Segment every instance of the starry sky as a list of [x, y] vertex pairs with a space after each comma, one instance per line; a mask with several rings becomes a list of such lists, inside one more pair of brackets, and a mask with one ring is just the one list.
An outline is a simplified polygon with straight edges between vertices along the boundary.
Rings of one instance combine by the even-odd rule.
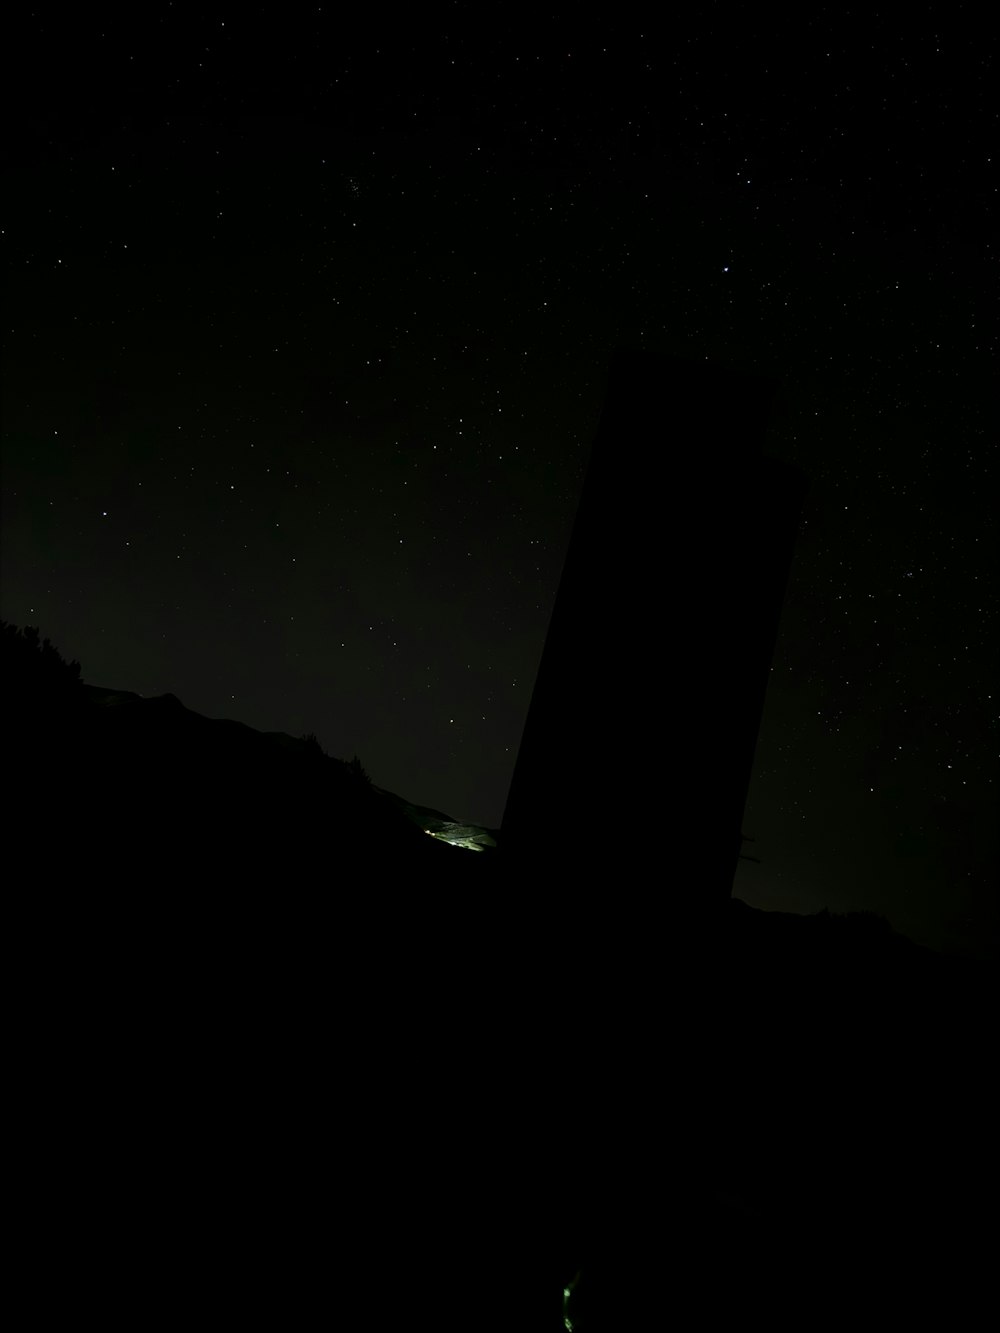
[[[960, 7], [915, 6], [904, 27], [867, 10], [763, 17], [708, 4], [682, 19], [484, 16], [481, 6], [446, 5], [395, 19], [343, 15], [341, 7], [150, 4], [134, 15], [37, 7], [14, 20], [4, 171], [2, 618], [39, 627], [97, 685], [178, 696], [190, 709], [296, 735], [314, 731], [330, 755], [359, 755], [376, 784], [469, 821], [498, 828], [574, 518], [613, 347], [623, 338], [777, 378], [781, 386], [766, 447], [810, 476], [743, 828], [760, 863], [741, 862], [735, 890], [753, 904], [790, 911], [875, 909], [919, 941], [991, 953], [996, 940], [997, 604], [994, 580], [996, 177], [989, 141], [989, 42]], [[642, 485], [643, 441], [621, 453]], [[642, 725], [623, 700], [622, 728]]]

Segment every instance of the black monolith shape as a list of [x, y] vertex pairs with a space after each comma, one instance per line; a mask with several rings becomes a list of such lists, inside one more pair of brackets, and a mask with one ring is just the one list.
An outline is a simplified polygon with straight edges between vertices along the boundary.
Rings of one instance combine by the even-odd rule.
[[751, 768], [806, 481], [792, 465], [763, 456], [762, 447], [776, 385], [712, 362], [666, 357], [640, 348], [620, 347], [611, 361], [608, 388], [506, 805], [499, 848], [507, 886], [529, 918], [594, 916], [601, 937], [663, 929], [671, 916], [710, 913], [731, 897]]

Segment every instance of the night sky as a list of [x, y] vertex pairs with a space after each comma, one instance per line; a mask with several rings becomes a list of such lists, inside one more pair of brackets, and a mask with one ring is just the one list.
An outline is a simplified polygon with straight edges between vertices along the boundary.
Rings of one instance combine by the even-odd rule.
[[[957, 7], [917, 6], [905, 15], [784, 13], [780, 26], [706, 4], [686, 20], [511, 19], [470, 5], [345, 20], [341, 6], [146, 6], [133, 17], [36, 7], [9, 40], [4, 195], [2, 618], [39, 627], [94, 685], [177, 695], [191, 710], [318, 739], [337, 758], [358, 754], [376, 784], [464, 820], [499, 827], [614, 348], [624, 338], [774, 377], [782, 385], [766, 448], [810, 477], [743, 827], [761, 864], [742, 861], [735, 889], [753, 905], [799, 911], [873, 909], [918, 941], [995, 953], [997, 741], [995, 532], [996, 174], [990, 154], [989, 41]], [[634, 440], [620, 454], [640, 488], [652, 440]], [[622, 700], [622, 730], [643, 727], [641, 700]]]

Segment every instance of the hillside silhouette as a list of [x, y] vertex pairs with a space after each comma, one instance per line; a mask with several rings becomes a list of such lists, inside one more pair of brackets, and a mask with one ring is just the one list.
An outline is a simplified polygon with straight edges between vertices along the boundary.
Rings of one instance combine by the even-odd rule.
[[67, 664], [37, 629], [3, 625], [4, 703], [8, 769], [17, 826], [47, 847], [47, 857], [76, 867], [93, 857], [105, 883], [165, 885], [177, 874], [190, 884], [192, 873], [215, 875], [214, 892], [223, 894], [239, 878], [244, 893], [266, 873], [302, 884], [311, 877], [404, 863], [447, 878], [457, 858], [455, 849], [425, 836], [400, 810], [401, 803], [374, 788], [358, 756], [347, 762], [326, 756], [315, 737], [260, 732], [232, 719], [209, 719], [186, 708], [173, 693], [151, 698], [82, 682], [79, 663]]
[[915, 947], [874, 914], [799, 916], [758, 912], [732, 899], [694, 935], [678, 931], [669, 894], [697, 892], [696, 884], [659, 889], [659, 926], [641, 934], [600, 909], [621, 889], [614, 879], [532, 886], [504, 877], [501, 860], [430, 839], [362, 768], [324, 755], [317, 742], [198, 716], [170, 694], [153, 699], [89, 685], [38, 631], [2, 624], [6, 895], [14, 963], [19, 1142], [30, 1167], [19, 1230], [40, 1290], [124, 1322], [188, 1309], [195, 1298], [219, 1314], [250, 1309], [286, 1324], [322, 1302], [335, 1319], [367, 1327], [613, 1330], [736, 1315], [790, 1328], [833, 1326], [839, 1310], [883, 1320], [937, 1314], [960, 1328], [981, 1304], [988, 1276], [996, 1183], [992, 968]]

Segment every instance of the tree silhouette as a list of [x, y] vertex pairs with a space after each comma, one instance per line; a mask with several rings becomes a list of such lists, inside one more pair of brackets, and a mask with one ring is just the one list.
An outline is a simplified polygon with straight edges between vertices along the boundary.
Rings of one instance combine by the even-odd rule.
[[0, 621], [0, 659], [5, 687], [18, 693], [24, 692], [55, 695], [76, 693], [81, 682], [81, 667], [78, 661], [66, 662], [48, 638], [41, 640], [39, 627], [26, 626], [22, 629], [5, 621]]
[[47, 744], [81, 713], [84, 696], [79, 661], [66, 662], [48, 638], [41, 639], [39, 628], [28, 626], [23, 629], [0, 620], [0, 679], [2, 683], [2, 710], [7, 737], [23, 745], [32, 737], [31, 745]]

